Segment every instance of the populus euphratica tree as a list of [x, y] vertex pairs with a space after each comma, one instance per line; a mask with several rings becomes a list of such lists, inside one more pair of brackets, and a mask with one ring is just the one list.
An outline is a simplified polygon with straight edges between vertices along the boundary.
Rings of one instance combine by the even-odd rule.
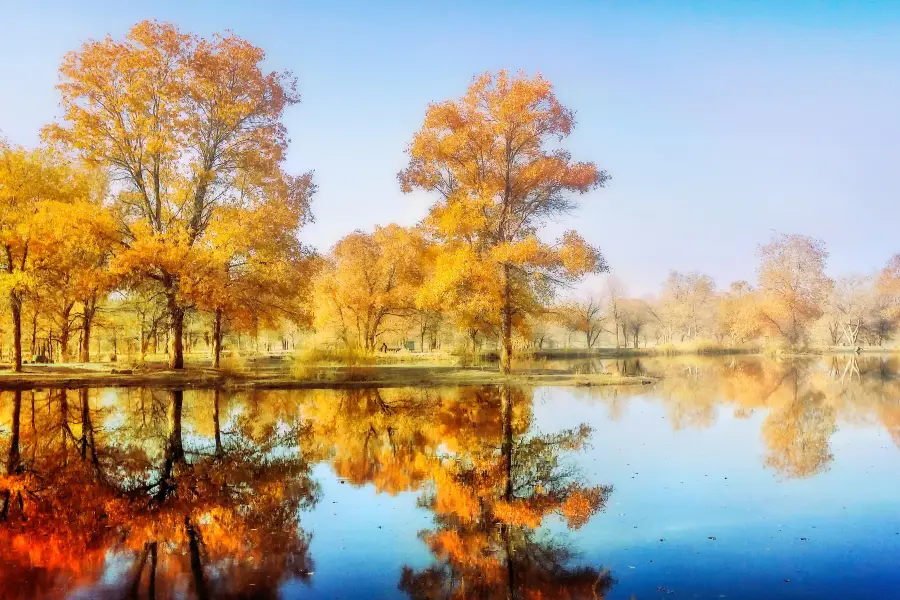
[[93, 163], [109, 170], [117, 184], [116, 196], [119, 215], [125, 234], [125, 250], [116, 257], [115, 270], [156, 285], [166, 300], [170, 333], [169, 363], [171, 368], [183, 368], [183, 327], [185, 312], [193, 304], [182, 292], [182, 281], [198, 273], [195, 248], [201, 245], [214, 214], [223, 207], [243, 204], [242, 182], [262, 182], [283, 177], [281, 165], [289, 141], [282, 120], [285, 107], [300, 101], [292, 74], [263, 71], [264, 51], [229, 32], [206, 39], [180, 31], [173, 24], [145, 21], [134, 26], [123, 39], [92, 40], [66, 56], [59, 71], [63, 122], [46, 129], [45, 136], [68, 146]]
[[61, 156], [45, 149], [28, 150], [0, 145], [0, 285], [8, 298], [13, 329], [13, 366], [16, 373], [22, 370], [22, 303], [40, 286], [40, 275], [46, 271], [48, 263], [67, 232], [53, 225], [55, 213], [68, 212], [69, 207], [89, 196], [89, 180], [84, 171], [71, 167]]
[[553, 244], [540, 239], [539, 232], [548, 221], [572, 211], [577, 206], [570, 196], [604, 186], [609, 176], [590, 162], [574, 162], [569, 152], [556, 146], [572, 132], [575, 114], [556, 99], [551, 84], [541, 76], [511, 75], [503, 71], [477, 77], [462, 98], [428, 106], [424, 123], [408, 147], [409, 165], [398, 175], [404, 193], [419, 189], [440, 194], [425, 222], [431, 234], [443, 247], [434, 275], [424, 288], [423, 301], [441, 299], [451, 310], [455, 302], [472, 295], [465, 290], [476, 290], [496, 317], [500, 336], [502, 372], [511, 371], [513, 328], [523, 328], [527, 315], [547, 306], [555, 289], [586, 274], [607, 270], [601, 254], [574, 231], [567, 231]]

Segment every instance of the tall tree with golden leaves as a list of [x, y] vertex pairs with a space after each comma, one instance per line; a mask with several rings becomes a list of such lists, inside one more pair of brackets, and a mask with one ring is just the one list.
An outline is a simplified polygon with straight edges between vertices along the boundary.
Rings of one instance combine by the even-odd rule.
[[206, 39], [180, 31], [173, 24], [145, 21], [135, 25], [121, 41], [108, 38], [85, 43], [80, 50], [66, 55], [60, 70], [63, 123], [48, 128], [45, 135], [70, 147], [93, 163], [110, 170], [118, 185], [117, 206], [127, 249], [118, 257], [119, 269], [156, 284], [166, 298], [170, 331], [169, 363], [172, 368], [183, 368], [183, 327], [185, 311], [193, 305], [181, 289], [186, 280], [195, 277], [203, 258], [195, 255], [214, 216], [224, 206], [243, 205], [248, 182], [262, 188], [284, 178], [281, 165], [289, 141], [282, 120], [284, 109], [300, 100], [292, 74], [263, 71], [264, 51], [230, 33]]
[[298, 239], [299, 229], [312, 219], [309, 202], [316, 189], [310, 173], [297, 177], [289, 177], [263, 190], [246, 190], [248, 201], [244, 206], [227, 207], [217, 212], [211, 223], [204, 247], [203, 277], [194, 277], [198, 284], [185, 291], [196, 307], [210, 312], [213, 317], [213, 367], [219, 368], [225, 324], [242, 331], [249, 331], [264, 325], [276, 326], [285, 320], [307, 326], [311, 321], [309, 295], [316, 258]]
[[760, 312], [765, 326], [793, 347], [808, 340], [808, 326], [822, 315], [822, 310], [833, 287], [833, 282], [825, 273], [825, 264], [828, 254], [823, 242], [806, 236], [793, 234], [775, 234], [769, 243], [760, 247], [759, 251], [761, 262], [758, 272], [760, 298]]
[[392, 318], [407, 316], [416, 306], [416, 296], [423, 280], [423, 258], [427, 245], [418, 231], [392, 224], [384, 227], [376, 227], [372, 234], [355, 231], [342, 238], [333, 248], [317, 278], [315, 286], [316, 322], [318, 326], [335, 330], [338, 336], [348, 347], [357, 348], [370, 352], [375, 350], [378, 342], [386, 331]]
[[39, 285], [39, 275], [46, 270], [46, 263], [61, 242], [57, 237], [64, 233], [54, 226], [55, 216], [88, 195], [88, 179], [83, 172], [72, 168], [58, 155], [42, 149], [30, 151], [19, 148], [0, 147], [0, 286], [8, 296], [13, 328], [14, 368], [18, 373], [22, 367], [22, 303]]
[[524, 318], [537, 308], [546, 305], [555, 286], [607, 268], [601, 254], [574, 231], [567, 231], [556, 243], [546, 243], [537, 235], [546, 222], [574, 210], [573, 193], [581, 194], [604, 185], [609, 176], [591, 163], [574, 161], [568, 152], [555, 146], [571, 133], [575, 114], [558, 101], [549, 82], [540, 76], [510, 75], [506, 71], [478, 76], [461, 99], [429, 105], [423, 126], [408, 147], [409, 165], [398, 175], [404, 193], [419, 189], [440, 194], [425, 221], [432, 235], [446, 247], [429, 286], [434, 297], [444, 298], [450, 306], [475, 290], [492, 309], [499, 326], [501, 347], [501, 370], [508, 373], [511, 368], [513, 328], [524, 323]]

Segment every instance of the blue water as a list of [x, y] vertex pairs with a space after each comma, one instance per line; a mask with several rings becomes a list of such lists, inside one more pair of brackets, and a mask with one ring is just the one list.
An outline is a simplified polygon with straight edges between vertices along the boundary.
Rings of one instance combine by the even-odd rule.
[[[13, 406], [19, 401], [19, 458], [0, 488], [25, 491], [21, 505], [13, 492], [0, 528], [0, 598], [91, 598], [154, 597], [417, 598], [900, 598], [900, 387], [891, 369], [862, 362], [858, 378], [840, 381], [824, 362], [776, 363], [744, 360], [656, 361], [640, 368], [666, 377], [653, 387], [396, 390], [231, 392], [142, 390], [42, 391], [0, 394], [0, 457], [12, 457]], [[84, 402], [93, 441], [82, 454]], [[220, 449], [216, 452], [214, 408], [218, 402]]]

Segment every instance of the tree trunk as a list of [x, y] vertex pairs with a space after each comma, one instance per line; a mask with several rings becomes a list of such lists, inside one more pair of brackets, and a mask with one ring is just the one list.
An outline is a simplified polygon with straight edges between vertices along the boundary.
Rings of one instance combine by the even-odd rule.
[[22, 395], [22, 390], [14, 390], [13, 397], [14, 402], [11, 426], [11, 432], [6, 473], [11, 475], [21, 472], [20, 435]]
[[10, 293], [10, 301], [11, 315], [13, 323], [14, 366], [14, 372], [22, 372], [22, 337], [21, 320], [22, 302], [21, 298], [17, 292], [14, 291]]
[[80, 355], [80, 361], [84, 363], [90, 362], [90, 348], [92, 325], [96, 309], [95, 300], [90, 300], [83, 303], [83, 310], [84, 314], [83, 319], [82, 333]]
[[509, 265], [503, 264], [503, 304], [501, 314], [501, 324], [500, 339], [501, 345], [500, 368], [501, 373], [506, 374], [511, 373], [512, 350], [512, 327], [511, 284], [510, 280]]
[[191, 569], [193, 577], [193, 586], [196, 597], [200, 600], [207, 600], [209, 596], [205, 579], [200, 552], [202, 541], [199, 533], [190, 521], [190, 517], [185, 517], [185, 528], [188, 539]]
[[168, 347], [169, 359], [168, 366], [172, 369], [184, 369], [183, 341], [184, 308], [179, 305], [174, 294], [170, 294], [168, 300], [169, 320], [170, 318]]
[[[20, 441], [20, 430], [21, 414], [22, 390], [15, 390], [13, 394], [14, 404], [12, 418], [10, 444], [7, 457], [6, 474], [11, 475], [19, 474], [21, 470]], [[2, 503], [0, 503], [0, 521], [6, 521], [12, 494], [10, 490], [2, 490]]]
[[[35, 355], [37, 347], [37, 332], [38, 312], [37, 307], [35, 307], [32, 318], [31, 348], [31, 355]], [[20, 315], [21, 313], [21, 307], [20, 309]]]
[[512, 501], [513, 491], [512, 468], [513, 429], [512, 416], [513, 412], [511, 391], [508, 386], [504, 385], [500, 387], [501, 403], [502, 425], [501, 455], [503, 461], [501, 466], [504, 477], [504, 499], [508, 502]]
[[69, 352], [69, 345], [71, 334], [71, 327], [70, 318], [71, 312], [74, 306], [74, 302], [71, 302], [64, 307], [61, 314], [61, 327], [59, 339], [60, 353], [61, 362], [65, 363], [69, 362], [70, 357]]
[[222, 309], [216, 309], [215, 313], [213, 337], [213, 368], [218, 369], [220, 366], [220, 361], [222, 346]]
[[224, 456], [224, 451], [221, 438], [220, 417], [219, 407], [220, 403], [220, 391], [217, 389], [214, 390], [214, 411], [213, 416], [214, 420], [215, 450], [216, 457], [221, 458]]

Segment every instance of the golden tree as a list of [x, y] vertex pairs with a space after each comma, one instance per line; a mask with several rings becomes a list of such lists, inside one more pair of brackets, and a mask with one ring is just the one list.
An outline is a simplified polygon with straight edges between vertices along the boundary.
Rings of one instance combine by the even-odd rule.
[[681, 341], [696, 338], [709, 328], [713, 316], [715, 284], [710, 276], [696, 272], [686, 273], [671, 271], [663, 287], [661, 298], [660, 316], [664, 324], [665, 340], [671, 342], [677, 334]]
[[49, 151], [41, 149], [30, 151], [19, 148], [0, 147], [0, 274], [0, 286], [8, 296], [13, 329], [14, 370], [22, 371], [22, 316], [23, 302], [39, 285], [39, 279], [61, 242], [58, 236], [66, 234], [55, 226], [58, 217], [66, 213], [74, 203], [88, 197], [88, 179], [83, 171], [75, 170], [59, 156]]
[[315, 256], [299, 242], [297, 235], [300, 228], [312, 218], [309, 205], [315, 189], [310, 173], [299, 177], [287, 177], [262, 189], [244, 189], [247, 200], [243, 206], [225, 207], [212, 218], [203, 253], [206, 261], [202, 268], [202, 275], [192, 277], [196, 284], [183, 292], [199, 307], [213, 314], [213, 367], [219, 368], [225, 322], [242, 331], [255, 330], [262, 325], [276, 326], [283, 320], [304, 325], [311, 323], [309, 303], [313, 272], [318, 264]]
[[808, 338], [808, 326], [822, 315], [822, 309], [833, 286], [832, 280], [827, 277], [824, 271], [828, 254], [822, 241], [799, 235], [775, 234], [769, 244], [761, 246], [759, 251], [761, 262], [758, 272], [760, 298], [760, 312], [765, 326], [794, 347]]
[[60, 69], [63, 123], [47, 128], [45, 135], [68, 146], [93, 163], [109, 170], [118, 184], [116, 206], [125, 234], [125, 249], [116, 260], [119, 271], [154, 282], [165, 296], [170, 330], [169, 364], [173, 368], [183, 368], [183, 330], [185, 310], [194, 305], [182, 286], [193, 286], [207, 261], [199, 249], [211, 222], [221, 207], [245, 205], [247, 187], [265, 188], [284, 180], [281, 164], [289, 141], [281, 118], [286, 107], [299, 101], [295, 79], [288, 73], [266, 72], [260, 67], [265, 55], [261, 49], [230, 33], [207, 39], [188, 34], [167, 23], [144, 21], [134, 26], [122, 40], [106, 39], [86, 42], [79, 51], [67, 54]]
[[589, 350], [594, 347], [603, 331], [603, 325], [605, 318], [603, 303], [592, 296], [582, 299], [577, 299], [566, 302], [555, 309], [554, 315], [561, 325], [569, 331], [584, 334], [586, 346]]
[[[109, 267], [115, 251], [120, 247], [121, 237], [113, 214], [102, 202], [101, 190], [103, 185], [102, 181], [94, 181], [89, 197], [64, 204], [58, 203], [45, 213], [43, 226], [46, 230], [56, 232], [55, 241], [43, 262], [39, 278], [43, 288], [45, 301], [53, 310], [61, 361], [66, 362], [70, 359], [70, 340], [75, 327], [80, 329], [79, 359], [83, 362], [90, 362], [90, 345], [94, 321], [100, 305], [106, 297], [119, 284], [119, 278]], [[91, 174], [93, 180], [97, 174]]]
[[426, 251], [426, 244], [419, 232], [392, 224], [384, 227], [376, 227], [372, 234], [356, 231], [349, 234], [339, 241], [328, 256], [315, 284], [316, 322], [320, 327], [334, 328], [346, 346], [372, 351], [376, 349], [376, 343], [385, 332], [392, 318], [405, 316], [416, 307], [416, 295], [423, 280], [423, 257]]
[[728, 291], [718, 300], [717, 321], [717, 328], [722, 335], [728, 336], [732, 345], [737, 345], [756, 338], [761, 328], [761, 318], [757, 304], [756, 293], [746, 281], [738, 281], [731, 284]]
[[575, 209], [571, 193], [584, 193], [603, 185], [609, 177], [592, 163], [574, 162], [568, 152], [554, 146], [572, 132], [575, 115], [556, 99], [551, 84], [541, 77], [511, 76], [504, 71], [476, 78], [463, 98], [429, 106], [423, 126], [408, 147], [409, 165], [398, 176], [404, 192], [420, 189], [440, 194], [425, 222], [431, 235], [444, 245], [433, 276], [426, 285], [430, 299], [442, 299], [450, 309], [461, 305], [469, 318], [490, 316], [500, 331], [502, 372], [511, 369], [513, 327], [522, 325], [527, 315], [547, 303], [555, 285], [607, 268], [601, 254], [573, 231], [568, 231], [554, 244], [539, 239], [539, 230], [549, 220]]

